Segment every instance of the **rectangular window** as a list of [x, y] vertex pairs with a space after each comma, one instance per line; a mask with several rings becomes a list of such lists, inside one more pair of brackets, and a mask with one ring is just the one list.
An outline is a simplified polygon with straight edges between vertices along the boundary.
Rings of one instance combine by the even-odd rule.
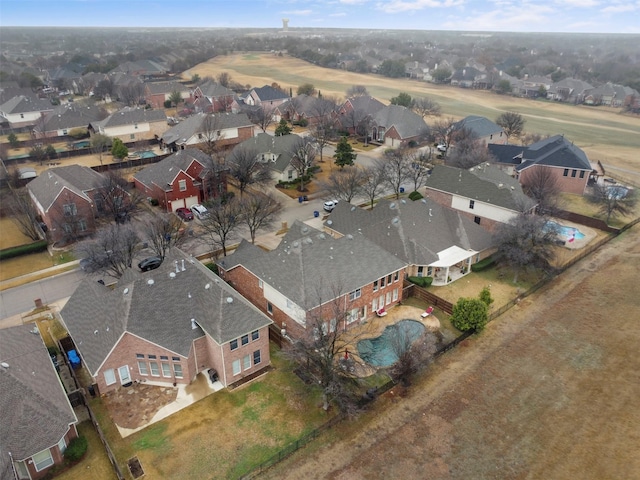
[[79, 227], [79, 231], [82, 232], [86, 231], [87, 229], [87, 225], [85, 220], [83, 219], [81, 219], [78, 223]]
[[398, 299], [398, 289], [394, 289], [393, 292], [393, 301], [397, 301]]
[[391, 292], [387, 292], [386, 297], [386, 304], [389, 305], [387, 304], [391, 303], [391, 298], [392, 294]]
[[385, 277], [382, 277], [380, 280], [380, 284], [381, 288], [384, 288], [385, 286]]
[[177, 362], [181, 361], [180, 360], [180, 357], [172, 357], [172, 361]]
[[563, 176], [566, 176], [564, 177], [568, 176], [569, 170], [570, 169], [564, 169]]
[[63, 207], [64, 216], [73, 216], [77, 215], [77, 208], [74, 202], [69, 204], [64, 204]]
[[423, 266], [419, 266], [417, 271], [417, 275], [418, 277], [422, 277], [423, 276], [424, 268]]
[[68, 130], [67, 129], [63, 129], [63, 132], [62, 130], [63, 135], [67, 135], [68, 134]]
[[236, 375], [240, 374], [241, 370], [241, 362], [238, 358], [238, 360], [234, 360], [232, 364], [233, 374], [234, 375]]
[[433, 268], [431, 267], [427, 267], [427, 276], [430, 277], [433, 275]]
[[577, 173], [577, 170], [575, 169], [573, 169], [571, 175], [572, 178], [575, 178]]
[[273, 313], [273, 307], [271, 303], [269, 302], [267, 302], [267, 312], [272, 315]]
[[358, 319], [358, 313], [359, 309], [358, 308], [354, 308], [349, 311], [347, 315], [347, 324], [351, 324], [352, 323]]
[[146, 355], [137, 353], [136, 356], [137, 359], [143, 359], [146, 357], [144, 356]]
[[394, 283], [398, 281], [399, 279], [399, 271], [396, 271], [394, 275]]
[[179, 180], [179, 190], [182, 191], [186, 191], [186, 180]]
[[378, 291], [378, 280], [376, 280], [375, 282], [374, 280], [373, 286], [373, 290], [374, 292]]
[[580, 177], [581, 179], [584, 178], [585, 174], [585, 171], [584, 170], [580, 171], [579, 179]]
[[156, 359], [157, 357], [158, 356], [154, 355], [149, 354], [148, 357], [150, 359]]
[[262, 289], [263, 289], [263, 282], [260, 278], [258, 281], [259, 288]]
[[373, 312], [377, 311], [377, 298], [374, 298], [372, 301], [372, 310]]
[[243, 357], [243, 370], [247, 370], [251, 368], [251, 359], [250, 355], [247, 355]]
[[475, 202], [474, 200], [470, 200], [469, 203], [469, 209], [474, 209]]
[[243, 346], [248, 344], [249, 342], [249, 336], [247, 335], [243, 335], [241, 338], [241, 345]]
[[135, 134], [130, 134], [130, 139], [133, 140], [135, 139]]
[[64, 436], [58, 443], [58, 448], [61, 453], [64, 453], [66, 449], [67, 445]]
[[134, 125], [134, 129], [138, 129], [138, 125], [136, 122]]
[[479, 225], [480, 225], [481, 221], [481, 217], [477, 216], [474, 216], [474, 222]]
[[392, 274], [389, 274], [387, 278], [387, 283], [388, 285], [392, 283]]
[[261, 363], [261, 354], [260, 350], [258, 350], [253, 352], [253, 361], [254, 365], [257, 365]]
[[236, 350], [238, 347], [238, 341], [239, 340], [235, 339], [230, 342], [230, 350]]
[[174, 374], [176, 378], [183, 378], [182, 366], [178, 363], [174, 363], [173, 366], [174, 370]]
[[160, 376], [158, 363], [154, 361], [149, 362], [149, 363], [151, 371], [151, 375], [156, 377]]
[[104, 376], [106, 385], [111, 385], [115, 383], [116, 383], [115, 371], [113, 369], [109, 369], [104, 372]]
[[288, 176], [288, 180], [294, 179], [293, 178], [293, 170], [288, 170], [287, 174]]
[[255, 341], [259, 339], [259, 330], [256, 330], [251, 333], [251, 337], [252, 341]]
[[148, 375], [148, 370], [147, 363], [144, 361], [137, 361], [140, 375]]
[[171, 371], [170, 364], [165, 362], [162, 362], [161, 364], [163, 377], [171, 377]]
[[40, 471], [54, 464], [54, 462], [50, 451], [48, 449], [40, 452], [33, 456], [32, 459], [35, 466], [36, 471]]
[[354, 301], [356, 299], [361, 297], [361, 289], [357, 289], [349, 294], [349, 299], [350, 301]]

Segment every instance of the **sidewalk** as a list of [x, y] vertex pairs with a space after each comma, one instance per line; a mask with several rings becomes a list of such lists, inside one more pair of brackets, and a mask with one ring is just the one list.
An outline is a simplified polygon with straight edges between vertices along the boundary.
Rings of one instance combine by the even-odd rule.
[[0, 282], [0, 291], [26, 284], [30, 282], [49, 277], [61, 272], [78, 268], [79, 264], [79, 260], [65, 263], [50, 267], [49, 268], [33, 272], [20, 276], [8, 279], [4, 281]]

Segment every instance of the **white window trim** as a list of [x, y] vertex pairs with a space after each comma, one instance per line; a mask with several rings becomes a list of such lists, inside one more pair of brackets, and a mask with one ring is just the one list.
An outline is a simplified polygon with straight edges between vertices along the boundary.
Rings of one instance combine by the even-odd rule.
[[234, 376], [239, 375], [241, 372], [241, 360], [239, 359], [235, 360], [234, 360], [232, 364], [232, 372]]
[[60, 441], [58, 443], [58, 447], [59, 451], [63, 454], [66, 449], [67, 445], [64, 437], [62, 437]]
[[167, 362], [161, 362], [161, 366], [162, 376], [166, 378], [171, 378], [172, 376], [172, 370], [170, 364]]
[[[149, 374], [149, 369], [146, 361], [142, 360], [138, 360], [137, 362], [138, 364], [139, 374], [143, 376], [148, 376]], [[143, 370], [143, 366], [144, 368], [144, 373]]]
[[[53, 457], [50, 450], [47, 449], [37, 453], [31, 457], [35, 470], [39, 472], [53, 465], [54, 463]], [[39, 456], [43, 458], [39, 461], [35, 458]], [[45, 459], [45, 453], [49, 457]], [[45, 465], [43, 465], [47, 462], [51, 462]]]
[[109, 369], [104, 371], [103, 375], [105, 380], [105, 383], [107, 386], [112, 385], [116, 383], [116, 379], [115, 370], [113, 369]]

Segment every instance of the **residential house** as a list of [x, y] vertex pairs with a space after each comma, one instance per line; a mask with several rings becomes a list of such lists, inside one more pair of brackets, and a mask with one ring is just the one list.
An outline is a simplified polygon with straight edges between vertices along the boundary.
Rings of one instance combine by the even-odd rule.
[[393, 147], [407, 146], [411, 143], [418, 144], [426, 139], [429, 129], [423, 118], [411, 110], [405, 107], [397, 105], [388, 105], [376, 112], [372, 118], [372, 140]]
[[[285, 182], [294, 180], [298, 178], [297, 170], [291, 164], [294, 146], [302, 138], [295, 134], [284, 135], [280, 136], [274, 136], [264, 133], [259, 133], [258, 135], [243, 142], [235, 148], [248, 150], [256, 153], [260, 161], [267, 164], [274, 177], [277, 182]], [[233, 155], [230, 155], [229, 161], [233, 160]]]
[[451, 86], [458, 86], [464, 88], [477, 88], [478, 83], [482, 82], [486, 83], [487, 73], [472, 67], [467, 67], [454, 71], [451, 77]]
[[107, 114], [105, 110], [95, 105], [81, 105], [74, 103], [68, 103], [54, 108], [54, 110], [43, 117], [35, 125], [33, 131], [35, 138], [54, 138], [67, 136], [73, 129], [82, 129], [86, 131], [88, 125], [92, 122], [101, 120], [106, 118]]
[[631, 106], [636, 101], [639, 95], [637, 91], [629, 87], [609, 82], [607, 84], [594, 88], [586, 93], [584, 100], [584, 103], [588, 105], [603, 105], [613, 107]]
[[324, 224], [325, 231], [334, 236], [343, 236], [364, 237], [404, 262], [408, 276], [432, 276], [434, 286], [443, 286], [457, 280], [470, 272], [471, 265], [489, 256], [493, 251], [493, 243], [491, 234], [459, 211], [444, 207], [432, 200], [424, 199], [419, 201], [403, 200], [391, 201], [383, 199], [371, 210], [354, 207], [344, 202], [338, 203]]
[[367, 127], [376, 113], [385, 107], [383, 103], [371, 96], [364, 95], [349, 98], [340, 106], [336, 115], [340, 128], [348, 132], [349, 135], [354, 135], [361, 126]]
[[331, 102], [322, 98], [313, 97], [305, 94], [302, 94], [288, 100], [276, 108], [274, 114], [274, 121], [280, 121], [282, 118], [293, 123], [300, 123], [313, 124], [319, 122], [323, 116], [330, 118], [335, 112], [335, 105]]
[[160, 61], [145, 59], [146, 60], [129, 61], [121, 64], [109, 72], [109, 74], [122, 73], [138, 77], [143, 80], [149, 80], [165, 78], [168, 76], [170, 69]]
[[503, 170], [508, 175], [517, 179], [516, 167], [522, 163], [524, 151], [527, 147], [519, 145], [488, 144], [487, 148], [492, 158], [495, 158], [495, 162], [491, 164]]
[[530, 76], [526, 73], [523, 79], [518, 80], [515, 85], [512, 86], [514, 94], [532, 98], [536, 98], [540, 96], [544, 89], [544, 93], [543, 97], [546, 97], [548, 91], [553, 83], [549, 76]]
[[74, 241], [78, 238], [94, 233], [96, 228], [96, 219], [102, 208], [100, 201], [100, 189], [106, 180], [101, 174], [87, 167], [79, 165], [69, 165], [49, 169], [44, 172], [27, 184], [29, 194], [42, 221], [46, 226], [48, 237], [53, 244]]
[[[316, 327], [320, 318], [327, 329], [347, 329], [371, 318], [377, 310], [396, 304], [402, 300], [402, 286], [405, 263], [360, 235], [346, 235], [341, 238], [334, 238], [297, 220], [285, 235], [276, 249], [267, 252], [243, 239], [235, 252], [217, 262], [221, 277], [232, 284], [247, 299], [270, 318], [292, 338], [299, 338], [307, 334], [309, 326]], [[336, 307], [342, 314], [336, 315]]]
[[565, 78], [552, 84], [547, 92], [547, 98], [554, 100], [576, 104], [583, 103], [587, 92], [591, 91], [594, 87], [584, 81], [573, 78]]
[[170, 81], [166, 82], [146, 82], [144, 85], [144, 97], [147, 103], [156, 109], [163, 109], [165, 102], [170, 100], [170, 98], [174, 92], [178, 92], [182, 100], [185, 101], [192, 98], [190, 90], [184, 85], [176, 81]]
[[419, 80], [424, 80], [425, 75], [429, 70], [428, 66], [417, 61], [413, 61], [405, 63], [405, 75], [409, 78]]
[[224, 113], [210, 114], [200, 113], [186, 118], [163, 133], [160, 138], [161, 146], [171, 151], [175, 151], [196, 145], [203, 145], [209, 143], [215, 143], [216, 147], [232, 147], [254, 136], [254, 125], [244, 113]]
[[466, 129], [472, 132], [475, 137], [486, 145], [491, 144], [507, 144], [507, 136], [503, 128], [485, 117], [470, 115], [461, 120], [454, 125], [454, 129], [459, 130]]
[[222, 85], [211, 80], [210, 80], [196, 87], [193, 91], [192, 96], [196, 102], [201, 99], [206, 99], [210, 108], [200, 110], [206, 113], [217, 112], [226, 112], [230, 111], [235, 94], [233, 91]]
[[162, 135], [169, 127], [167, 123], [167, 118], [163, 110], [155, 110], [125, 107], [124, 109], [114, 113], [102, 120], [91, 122], [89, 125], [90, 132], [103, 134], [112, 138], [120, 138], [125, 144], [143, 140], [150, 140], [159, 139]]
[[145, 196], [156, 200], [165, 211], [172, 212], [179, 208], [187, 208], [213, 198], [221, 197], [226, 191], [226, 179], [224, 167], [216, 162], [207, 154], [196, 148], [181, 149], [157, 163], [148, 166], [133, 175], [135, 188], [143, 192]]
[[468, 218], [492, 232], [499, 223], [507, 223], [522, 212], [532, 212], [535, 208], [535, 202], [525, 195], [519, 182], [496, 166], [488, 165], [484, 163], [467, 170], [441, 165], [435, 166], [426, 183], [426, 197], [442, 205], [459, 211]]
[[53, 466], [62, 465], [64, 451], [71, 441], [79, 435], [76, 428], [78, 420], [70, 404], [63, 386], [41, 336], [34, 324], [29, 324], [0, 329], [0, 408], [2, 412], [0, 421], [0, 479], [5, 480], [27, 479], [36, 480], [48, 475]]
[[583, 195], [592, 171], [592, 167], [585, 153], [562, 135], [556, 135], [528, 146], [523, 153], [522, 163], [515, 168], [521, 185], [526, 185], [528, 177], [537, 169], [542, 168], [546, 169], [554, 175], [561, 192]]
[[58, 67], [49, 72], [49, 83], [59, 90], [75, 90], [75, 88], [82, 77], [85, 66], [75, 63], [68, 63], [68, 64]]
[[211, 370], [215, 370], [219, 388], [231, 386], [247, 377], [262, 373], [270, 364], [268, 328], [272, 321], [247, 301], [236, 291], [194, 258], [172, 248], [159, 268], [144, 273], [131, 269], [127, 270], [114, 286], [106, 287], [89, 278], [83, 280], [60, 312], [60, 316], [100, 394], [106, 393], [136, 381], [167, 387], [190, 384], [201, 371], [211, 379]]
[[48, 98], [41, 99], [35, 96], [18, 95], [9, 99], [0, 105], [0, 116], [5, 118], [11, 128], [16, 128], [35, 125], [39, 120], [49, 112], [53, 111], [54, 107]]
[[265, 86], [251, 89], [246, 96], [244, 100], [247, 105], [262, 106], [265, 110], [272, 111], [283, 103], [291, 98], [287, 93], [268, 85]]

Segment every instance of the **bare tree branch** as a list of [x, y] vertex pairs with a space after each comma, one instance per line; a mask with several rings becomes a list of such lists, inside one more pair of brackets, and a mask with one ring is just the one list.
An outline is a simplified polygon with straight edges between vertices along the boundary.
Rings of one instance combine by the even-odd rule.
[[274, 224], [277, 219], [282, 208], [282, 204], [271, 194], [255, 193], [242, 198], [240, 202], [240, 212], [243, 223], [248, 226], [252, 244], [255, 243], [256, 234], [258, 230], [268, 228]]

